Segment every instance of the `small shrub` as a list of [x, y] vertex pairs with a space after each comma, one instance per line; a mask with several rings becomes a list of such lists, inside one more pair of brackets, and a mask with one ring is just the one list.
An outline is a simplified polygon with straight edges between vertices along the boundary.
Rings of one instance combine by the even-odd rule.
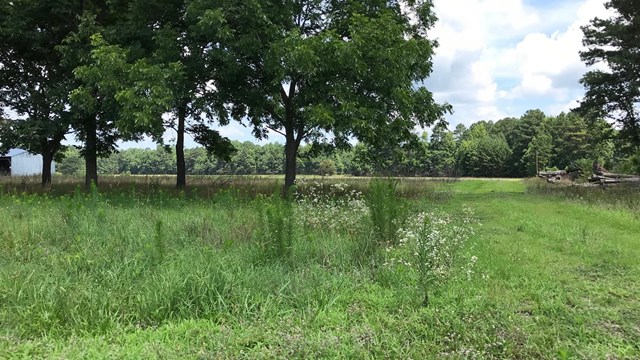
[[321, 160], [319, 164], [318, 175], [327, 176], [332, 176], [336, 174], [337, 170], [337, 169], [336, 165], [334, 161], [329, 159], [323, 159], [325, 160]]
[[580, 169], [580, 173], [582, 178], [588, 178], [593, 172], [593, 160], [583, 158], [577, 160], [573, 162], [572, 167], [579, 169]]

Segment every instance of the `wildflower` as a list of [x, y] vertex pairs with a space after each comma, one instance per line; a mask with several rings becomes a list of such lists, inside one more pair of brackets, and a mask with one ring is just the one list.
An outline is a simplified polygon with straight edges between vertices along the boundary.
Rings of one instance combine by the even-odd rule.
[[[471, 208], [465, 207], [460, 217], [455, 218], [447, 214], [439, 214], [432, 212], [421, 212], [411, 217], [404, 228], [398, 229], [398, 247], [411, 249], [405, 254], [412, 259], [403, 259], [402, 264], [415, 267], [419, 273], [421, 285], [425, 289], [444, 282], [452, 275], [452, 270], [467, 241], [474, 233], [472, 228], [473, 220]], [[467, 258], [465, 265], [460, 269], [469, 279], [473, 273], [473, 268], [478, 259], [475, 255]], [[399, 256], [394, 251], [394, 256]]]

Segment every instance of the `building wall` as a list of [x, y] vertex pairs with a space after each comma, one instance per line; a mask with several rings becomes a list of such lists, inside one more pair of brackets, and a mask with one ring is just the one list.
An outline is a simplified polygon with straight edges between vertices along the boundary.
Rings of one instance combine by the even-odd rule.
[[[34, 155], [27, 153], [24, 153], [13, 156], [11, 160], [11, 176], [23, 176], [40, 175], [42, 171], [43, 160], [41, 155]], [[55, 161], [52, 164], [52, 173], [55, 173]]]

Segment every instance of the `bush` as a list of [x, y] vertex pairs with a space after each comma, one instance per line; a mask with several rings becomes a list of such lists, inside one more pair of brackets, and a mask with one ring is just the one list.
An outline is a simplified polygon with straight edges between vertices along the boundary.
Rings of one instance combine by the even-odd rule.
[[323, 159], [325, 160], [321, 160], [319, 164], [318, 175], [327, 176], [331, 176], [336, 174], [337, 168], [336, 170], [336, 165], [334, 161], [329, 159]]

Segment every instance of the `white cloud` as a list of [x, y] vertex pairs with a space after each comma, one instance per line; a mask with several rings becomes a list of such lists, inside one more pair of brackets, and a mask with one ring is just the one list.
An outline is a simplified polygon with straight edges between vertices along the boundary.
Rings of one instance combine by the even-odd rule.
[[440, 46], [436, 51], [433, 79], [427, 80], [427, 87], [434, 91], [438, 100], [451, 102], [456, 112], [449, 120], [453, 124], [461, 122], [468, 123], [493, 116], [494, 120], [507, 116], [521, 116], [527, 109], [540, 108], [551, 114], [570, 109], [569, 101], [582, 96], [582, 88], [578, 81], [586, 69], [578, 54], [583, 48], [581, 27], [594, 17], [608, 17], [609, 13], [604, 7], [604, 0], [562, 0], [548, 3], [546, 7], [533, 7], [520, 0], [435, 0], [435, 11], [440, 20], [431, 35], [439, 40]]
[[517, 90], [518, 95], [540, 94], [544, 94], [551, 90], [553, 82], [548, 76], [532, 73], [524, 73], [522, 80], [521, 85], [516, 88]]

